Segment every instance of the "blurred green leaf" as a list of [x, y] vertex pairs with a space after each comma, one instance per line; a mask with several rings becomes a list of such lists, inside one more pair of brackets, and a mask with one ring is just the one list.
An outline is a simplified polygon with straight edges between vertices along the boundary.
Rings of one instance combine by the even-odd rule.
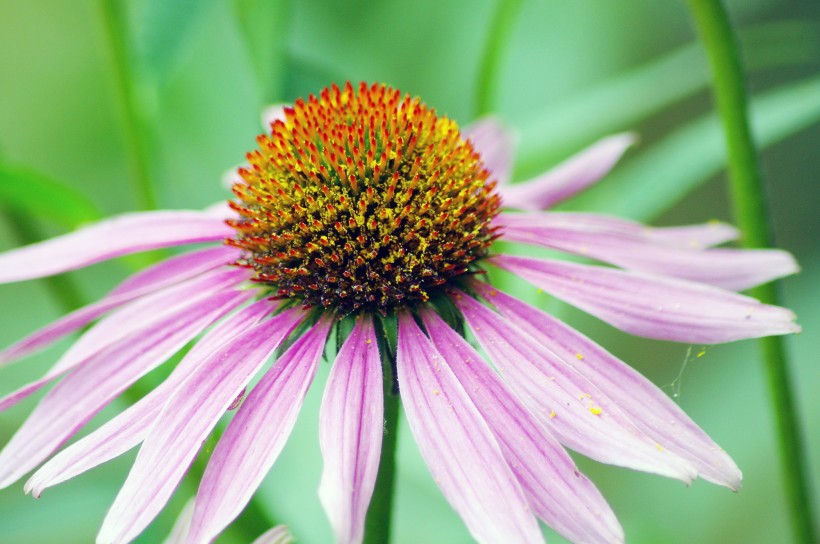
[[[535, 115], [521, 127], [522, 136], [516, 164], [516, 177], [524, 178], [533, 176], [592, 143], [603, 135], [630, 129], [639, 122], [706, 88], [709, 82], [708, 68], [699, 44], [691, 43], [631, 71], [622, 73], [588, 91]], [[803, 21], [787, 21], [758, 26], [740, 32], [750, 70], [759, 70], [779, 66], [816, 61], [816, 52], [820, 44], [820, 28], [817, 24]]]
[[28, 169], [0, 163], [0, 203], [34, 216], [54, 222], [62, 226], [73, 228], [82, 223], [98, 220], [102, 216], [97, 208], [87, 197], [63, 183]]
[[290, 4], [288, 0], [236, 0], [235, 7], [238, 19], [249, 55], [262, 91], [262, 99], [267, 102], [282, 101], [287, 31], [290, 15]]
[[[684, 126], [612, 173], [605, 181], [573, 199], [565, 208], [569, 209], [609, 213], [645, 221], [658, 215], [696, 187], [723, 169], [726, 163], [725, 143], [719, 121], [715, 115], [708, 115]], [[811, 125], [820, 121], [820, 76], [771, 91], [753, 99], [751, 109], [752, 124], [758, 146], [765, 148]]]
[[180, 52], [203, 15], [212, 6], [212, 0], [143, 0], [134, 4], [130, 14], [131, 22], [130, 26], [133, 30], [134, 42], [131, 46], [139, 66], [144, 75], [160, 84], [170, 71]]

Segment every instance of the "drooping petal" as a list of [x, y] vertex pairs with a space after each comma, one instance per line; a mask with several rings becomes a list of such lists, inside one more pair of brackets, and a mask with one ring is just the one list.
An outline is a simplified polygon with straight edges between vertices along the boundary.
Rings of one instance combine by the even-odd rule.
[[696, 249], [711, 247], [730, 241], [735, 240], [739, 237], [739, 231], [731, 225], [717, 221], [710, 221], [703, 224], [669, 227], [652, 227], [652, 235], [657, 239], [676, 243], [681, 246]]
[[656, 442], [638, 429], [610, 398], [608, 394], [567, 365], [553, 353], [540, 345], [530, 336], [521, 332], [498, 314], [467, 295], [459, 294], [453, 298], [479, 343], [495, 366], [519, 397], [562, 444], [598, 461], [679, 479], [688, 483], [698, 474], [693, 466], [671, 452], [663, 450]]
[[100, 301], [74, 311], [0, 352], [0, 366], [16, 360], [46, 347], [66, 335], [79, 329], [105, 313], [137, 298], [193, 277], [212, 269], [230, 262], [236, 258], [238, 250], [225, 246], [219, 246], [171, 258], [131, 276]]
[[543, 542], [543, 538], [516, 477], [512, 472], [488, 426], [450, 369], [444, 365], [435, 347], [421, 331], [407, 312], [399, 316], [397, 367], [401, 394], [409, 425], [421, 453], [437, 484], [448, 501], [461, 517], [474, 538], [480, 543], [513, 542], [519, 543]]
[[531, 336], [583, 376], [602, 389], [637, 426], [664, 447], [693, 464], [704, 479], [735, 489], [740, 487], [741, 473], [731, 458], [672, 401], [666, 394], [628, 365], [577, 331], [551, 316], [482, 282], [473, 282], [474, 289], [497, 308], [512, 324]]
[[141, 532], [163, 507], [189, 466], [207, 436], [238, 394], [303, 317], [303, 313], [294, 308], [262, 322], [234, 338], [231, 342], [215, 352], [194, 371], [166, 404], [143, 444], [130, 473], [107, 515], [97, 539], [99, 544], [128, 542]]
[[233, 230], [218, 218], [199, 211], [151, 211], [126, 214], [96, 223], [67, 234], [0, 254], [0, 284], [48, 276], [72, 270], [117, 257], [141, 251], [201, 242], [221, 241], [233, 234]]
[[508, 225], [516, 227], [536, 226], [560, 224], [571, 224], [579, 227], [600, 228], [644, 239], [649, 242], [689, 249], [703, 249], [736, 239], [739, 235], [739, 231], [731, 225], [715, 221], [693, 225], [670, 227], [653, 227], [625, 218], [585, 212], [564, 212], [552, 211], [547, 214], [540, 212], [501, 212], [493, 222], [496, 227]]
[[75, 342], [43, 377], [22, 387], [0, 399], [0, 411], [5, 410], [29, 396], [64, 373], [87, 364], [96, 355], [130, 335], [149, 329], [156, 323], [178, 313], [183, 309], [194, 302], [200, 301], [242, 282], [248, 275], [247, 271], [225, 268], [194, 278], [183, 283], [152, 294], [135, 301], [99, 322]]
[[422, 317], [430, 338], [490, 427], [510, 467], [516, 476], [535, 514], [572, 542], [622, 542], [624, 537], [622, 528], [603, 497], [588, 478], [579, 472], [574, 462], [537, 419], [520, 402], [492, 370], [485, 365], [480, 355], [460, 336], [432, 311], [424, 310]]
[[383, 391], [381, 362], [371, 318], [365, 317], [358, 321], [336, 357], [326, 387], [320, 413], [320, 443], [323, 459], [323, 471], [319, 489], [319, 496], [336, 535], [337, 544], [359, 543], [363, 540], [365, 518], [378, 473], [383, 431]]
[[212, 323], [246, 300], [250, 294], [227, 291], [189, 305], [187, 312], [179, 312], [138, 333], [132, 335], [97, 354], [88, 363], [73, 371], [45, 396], [0, 454], [0, 488], [8, 486], [37, 465], [67, 440], [112, 400], [148, 372], [164, 362]]
[[187, 542], [208, 544], [241, 513], [277, 458], [290, 435], [324, 349], [326, 337], [332, 321], [326, 316], [295, 342], [251, 391], [217, 445], [204, 473], [196, 499], [195, 509]]
[[528, 224], [517, 221], [509, 221], [504, 225], [503, 235], [505, 240], [542, 246], [589, 257], [628, 269], [642, 271], [700, 282], [731, 290], [743, 290], [799, 271], [797, 264], [789, 252], [773, 249], [712, 249], [702, 250], [672, 246], [660, 243], [647, 232], [630, 231], [613, 226], [611, 218], [603, 216], [596, 222], [587, 215], [584, 222], [575, 220], [571, 214], [545, 214]]
[[[232, 219], [237, 219], [237, 214], [230, 206], [228, 201], [220, 201], [209, 206], [202, 211], [205, 213], [221, 220]], [[230, 190], [230, 187], [226, 188]]]
[[514, 134], [497, 119], [493, 117], [483, 117], [464, 129], [463, 137], [471, 141], [475, 150], [482, 156], [485, 168], [491, 173], [490, 180], [496, 180], [501, 186], [509, 183], [512, 171], [515, 142]]
[[225, 245], [219, 245], [169, 258], [163, 261], [129, 277], [112, 290], [109, 296], [118, 296], [127, 295], [138, 296], [191, 278], [215, 268], [232, 263], [239, 257], [240, 251], [236, 248]]
[[550, 208], [595, 183], [608, 173], [627, 149], [636, 142], [635, 134], [623, 133], [604, 138], [547, 172], [531, 180], [516, 184], [501, 187], [502, 201], [505, 207], [527, 210], [542, 210]]
[[44, 489], [65, 481], [124, 453], [144, 440], [153, 423], [169, 399], [180, 385], [213, 353], [240, 333], [274, 311], [277, 304], [265, 299], [241, 310], [218, 324], [199, 340], [180, 362], [167, 379], [143, 398], [87, 436], [76, 442], [52, 458], [32, 476], [26, 484], [26, 492], [30, 492], [38, 498]]
[[646, 337], [690, 343], [714, 344], [742, 339], [799, 332], [801, 328], [794, 322], [795, 314], [784, 308], [763, 304], [755, 299], [699, 283], [636, 272], [627, 272], [608, 268], [582, 265], [551, 260], [504, 255], [491, 258], [491, 262], [520, 276], [538, 287], [626, 332]]

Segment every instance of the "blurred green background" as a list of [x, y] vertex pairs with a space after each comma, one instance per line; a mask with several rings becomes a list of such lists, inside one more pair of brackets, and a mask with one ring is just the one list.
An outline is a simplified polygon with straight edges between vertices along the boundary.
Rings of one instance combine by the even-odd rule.
[[[334, 82], [381, 81], [421, 97], [439, 111], [466, 125], [475, 118], [479, 68], [497, 3], [489, 1], [246, 0], [0, 1], [0, 250], [62, 232], [91, 219], [144, 206], [134, 183], [133, 129], [144, 147], [145, 169], [161, 208], [201, 208], [228, 196], [220, 181], [223, 171], [239, 163], [260, 131], [259, 112], [266, 103], [292, 100]], [[517, 178], [537, 173], [604, 135], [622, 130], [636, 130], [642, 141], [602, 184], [571, 202], [569, 208], [608, 212], [664, 225], [730, 218], [724, 179], [725, 152], [708, 89], [708, 69], [682, 1], [630, 0], [524, 0], [493, 83], [493, 112], [518, 132]], [[790, 538], [763, 365], [753, 341], [708, 348], [703, 358], [690, 355], [701, 347], [634, 339], [576, 311], [555, 306], [542, 301], [666, 389], [733, 457], [744, 472], [744, 488], [737, 494], [698, 480], [692, 486], [578, 459], [580, 464], [604, 492], [622, 522], [629, 542], [771, 543]], [[820, 190], [820, 4], [805, 0], [734, 0], [727, 5], [741, 37], [750, 74], [756, 136], [761, 145], [778, 245], [796, 254], [804, 272], [783, 282], [784, 302], [797, 312], [805, 332], [787, 341], [805, 431], [815, 500], [820, 488], [820, 365], [816, 364], [820, 341]], [[39, 501], [23, 495], [22, 482], [0, 492], [0, 543], [91, 543], [133, 460], [133, 453], [47, 492]], [[329, 365], [323, 365], [290, 442], [259, 493], [274, 519], [289, 525], [300, 542], [330, 542], [330, 529], [316, 496], [321, 469], [316, 415]], [[462, 523], [443, 499], [422, 463], [408, 429], [401, 427], [394, 543], [470, 543]], [[46, 281], [0, 286], [0, 345], [6, 345], [64, 313], [64, 304]], [[85, 301], [94, 300], [140, 263], [133, 259], [99, 265], [70, 275]], [[0, 395], [41, 374], [65, 347], [65, 343], [0, 372]], [[191, 491], [186, 485], [138, 542], [161, 542]], [[33, 398], [0, 415], [0, 445], [5, 443], [37, 402]], [[122, 23], [115, 40], [130, 69], [120, 73], [103, 5], [114, 5]], [[134, 106], [129, 117], [123, 108], [121, 81], [126, 81]], [[116, 403], [92, 422], [91, 429], [124, 407]], [[520, 284], [515, 291], [537, 298], [534, 288]], [[243, 542], [228, 532], [219, 542]], [[545, 528], [552, 543], [562, 540]]]

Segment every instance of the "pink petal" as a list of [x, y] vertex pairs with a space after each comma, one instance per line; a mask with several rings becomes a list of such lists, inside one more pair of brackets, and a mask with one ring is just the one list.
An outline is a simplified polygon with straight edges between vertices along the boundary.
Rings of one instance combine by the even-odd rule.
[[55, 456], [35, 473], [26, 484], [26, 492], [31, 492], [38, 498], [44, 489], [76, 476], [127, 451], [142, 442], [162, 409], [181, 384], [213, 353], [240, 333], [274, 311], [277, 305], [265, 299], [239, 311], [218, 324], [193, 346], [166, 380], [139, 401], [92, 433], [84, 437]]
[[127, 214], [102, 221], [61, 236], [0, 254], [0, 284], [43, 277], [72, 270], [124, 255], [153, 249], [202, 242], [222, 241], [233, 234], [234, 230], [219, 219], [202, 212], [192, 211], [152, 211]]
[[736, 489], [740, 487], [741, 473], [729, 456], [704, 432], [665, 394], [642, 375], [586, 337], [555, 318], [515, 298], [496, 290], [482, 282], [473, 282], [474, 289], [497, 308], [513, 325], [532, 337], [592, 383], [601, 388], [640, 429], [667, 449], [690, 462], [705, 479]]
[[229, 268], [223, 268], [157, 292], [135, 301], [99, 322], [75, 342], [52, 368], [41, 378], [24, 386], [0, 399], [0, 411], [5, 410], [24, 399], [61, 375], [74, 368], [81, 367], [97, 354], [128, 336], [152, 326], [157, 322], [177, 313], [193, 301], [201, 300], [243, 281], [248, 275], [247, 271]]
[[266, 320], [239, 335], [204, 361], [177, 390], [175, 394], [167, 403], [142, 446], [128, 478], [107, 515], [97, 539], [99, 543], [127, 542], [136, 537], [163, 507], [183, 476], [205, 439], [230, 404], [303, 317], [303, 312], [293, 309]]
[[516, 476], [535, 514], [568, 539], [577, 542], [623, 542], [623, 532], [614, 514], [598, 490], [577, 468], [569, 456], [533, 415], [522, 406], [520, 402], [470, 345], [431, 310], [425, 310], [421, 315], [431, 339], [490, 427], [510, 467]]
[[714, 344], [748, 338], [799, 332], [800, 328], [793, 322], [795, 315], [787, 309], [763, 304], [752, 298], [698, 283], [634, 272], [548, 260], [503, 255], [491, 258], [491, 262], [518, 275], [557, 297], [629, 333], [646, 337], [690, 343]]
[[479, 343], [500, 373], [522, 400], [561, 443], [587, 456], [602, 462], [680, 479], [688, 483], [698, 474], [688, 462], [657, 446], [656, 442], [639, 430], [608, 396], [607, 392], [597, 387], [550, 351], [541, 346], [531, 337], [510, 324], [507, 320], [467, 295], [457, 295], [455, 301]]
[[232, 263], [239, 257], [240, 251], [235, 248], [224, 245], [219, 245], [169, 258], [134, 275], [125, 280], [112, 291], [109, 296], [135, 295], [139, 296], [166, 286], [172, 285], [196, 276], [215, 268]]
[[543, 538], [523, 492], [486, 423], [450, 369], [442, 364], [442, 358], [408, 313], [399, 315], [397, 367], [402, 398], [409, 425], [422, 455], [444, 496], [461, 517], [474, 538], [480, 542], [543, 542]]
[[[220, 201], [204, 209], [203, 212], [208, 215], [221, 220], [236, 218], [238, 214], [229, 206], [227, 201]], [[230, 190], [230, 185], [226, 189]]]
[[[787, 252], [773, 249], [748, 250], [732, 249], [710, 249], [704, 250], [676, 247], [661, 243], [650, 235], [648, 229], [643, 232], [614, 227], [611, 218], [602, 216], [598, 222], [588, 215], [583, 222], [575, 220], [572, 214], [541, 214], [526, 225], [519, 220], [509, 221], [504, 225], [503, 236], [505, 240], [542, 246], [589, 257], [628, 269], [642, 271], [705, 283], [730, 290], [743, 290], [797, 272], [799, 268], [793, 257]], [[499, 219], [502, 223], [511, 214], [506, 214]]]
[[671, 227], [656, 227], [651, 230], [656, 238], [675, 243], [682, 246], [697, 249], [714, 246], [729, 241], [736, 240], [739, 236], [739, 231], [733, 226], [715, 221], [711, 221], [705, 224]]
[[8, 486], [37, 465], [75, 433], [102, 408], [141, 377], [164, 362], [213, 322], [246, 300], [250, 294], [229, 291], [200, 300], [181, 311], [109, 347], [93, 357], [88, 363], [72, 372], [47, 394], [0, 454], [0, 488]]
[[74, 311], [0, 352], [0, 366], [16, 360], [46, 347], [64, 336], [77, 330], [103, 314], [136, 298], [196, 276], [202, 273], [235, 260], [239, 250], [225, 246], [220, 246], [187, 254], [169, 259], [131, 276], [100, 301]]
[[555, 224], [570, 224], [579, 228], [604, 229], [627, 235], [639, 237], [649, 242], [675, 247], [694, 249], [703, 249], [736, 239], [740, 233], [733, 226], [715, 221], [693, 225], [673, 227], [653, 227], [625, 218], [585, 212], [564, 212], [552, 211], [548, 213], [540, 212], [501, 212], [494, 221], [494, 225], [519, 227], [536, 226], [551, 226]]
[[319, 491], [319, 496], [333, 527], [337, 544], [359, 543], [363, 540], [365, 518], [375, 485], [379, 465], [384, 422], [381, 360], [371, 319], [365, 317], [359, 320], [337, 355], [326, 386], [320, 414], [320, 443], [323, 459], [323, 471]]
[[518, 184], [501, 187], [502, 200], [505, 207], [516, 208], [527, 210], [541, 210], [549, 208], [585, 189], [598, 181], [609, 172], [627, 149], [636, 142], [635, 134], [624, 133], [606, 137], [547, 172], [531, 180]]
[[326, 316], [295, 342], [253, 389], [239, 410], [216, 447], [201, 481], [187, 543], [209, 543], [241, 513], [279, 455], [292, 430], [306, 394], [315, 374], [317, 364], [323, 353], [326, 339], [332, 320]]
[[485, 117], [476, 121], [465, 129], [463, 137], [471, 141], [474, 148], [482, 158], [485, 167], [491, 174], [490, 179], [498, 181], [499, 185], [504, 185], [509, 183], [511, 177], [515, 143], [514, 135], [497, 119], [493, 117]]

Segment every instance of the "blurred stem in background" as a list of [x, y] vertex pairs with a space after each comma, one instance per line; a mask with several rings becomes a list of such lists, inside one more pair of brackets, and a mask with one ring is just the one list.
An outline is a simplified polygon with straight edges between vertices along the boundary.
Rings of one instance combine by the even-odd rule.
[[486, 44], [480, 62], [474, 105], [476, 118], [491, 113], [497, 104], [499, 74], [503, 55], [506, 50], [516, 20], [522, 5], [522, 0], [499, 0], [496, 10], [493, 14]]
[[[695, 24], [708, 56], [713, 76], [714, 94], [722, 121], [728, 150], [730, 187], [735, 219], [743, 234], [741, 242], [745, 247], [770, 247], [772, 238], [757, 153], [753, 142], [748, 119], [748, 107], [743, 74], [736, 39], [725, 9], [719, 0], [688, 0]], [[803, 452], [803, 443], [791, 387], [791, 381], [782, 337], [767, 337], [760, 340], [763, 355], [767, 368], [770, 391], [779, 434], [780, 452], [794, 533], [796, 541], [809, 544], [817, 541], [814, 528], [811, 498], [808, 488], [808, 471]], [[778, 304], [778, 294], [775, 284], [771, 283], [754, 289], [751, 294], [765, 303]]]
[[[69, 312], [73, 311], [84, 305], [83, 298], [77, 286], [68, 274], [45, 277], [40, 280], [47, 289], [51, 297], [58, 303], [62, 311]], [[0, 210], [8, 219], [10, 229], [21, 246], [42, 241], [44, 237], [40, 232], [35, 221], [24, 211], [19, 211], [11, 207], [5, 207]]]
[[147, 210], [157, 209], [157, 200], [151, 181], [148, 153], [149, 153], [144, 103], [140, 98], [140, 91], [137, 87], [133, 60], [129, 49], [130, 33], [124, 5], [117, 0], [98, 0], [106, 31], [112, 49], [117, 87], [124, 125], [124, 135], [132, 165], [132, 177], [140, 207]]

